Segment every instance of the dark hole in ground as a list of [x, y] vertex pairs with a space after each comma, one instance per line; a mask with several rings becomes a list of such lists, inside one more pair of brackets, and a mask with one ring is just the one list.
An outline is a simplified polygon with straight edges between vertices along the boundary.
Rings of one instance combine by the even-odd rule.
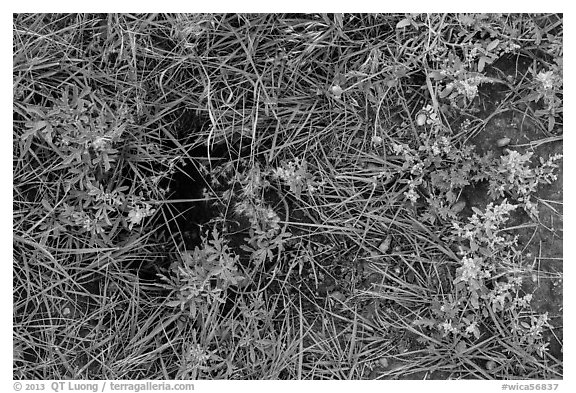
[[[203, 198], [203, 189], [208, 186], [209, 180], [201, 172], [199, 164], [209, 155], [206, 146], [199, 145], [184, 153], [191, 158], [175, 165], [176, 171], [173, 175], [162, 180], [160, 186], [170, 192], [165, 198], [169, 201], [174, 201], [159, 206], [164, 214], [157, 224], [158, 241], [164, 245], [155, 250], [159, 257], [149, 261], [134, 261], [129, 264], [129, 268], [136, 272], [139, 278], [149, 282], [159, 281], [158, 273], [165, 275], [173, 260], [173, 252], [176, 245], [181, 251], [192, 249], [200, 244], [201, 227], [211, 219], [216, 213], [207, 202], [199, 200]], [[207, 123], [205, 119], [190, 110], [182, 110], [175, 119], [172, 131], [178, 143], [169, 142], [167, 148], [172, 149], [177, 149], [181, 146], [193, 145], [194, 141], [203, 130]], [[160, 172], [166, 168], [152, 168], [152, 172]]]
[[[206, 129], [211, 125], [205, 118], [190, 110], [183, 110], [174, 124], [174, 134], [180, 146], [192, 146], [186, 152], [184, 160], [178, 165], [175, 174], [163, 184], [172, 190], [167, 199], [173, 201], [162, 206], [168, 220], [160, 223], [160, 237], [167, 246], [156, 251], [165, 254], [165, 258], [155, 258], [150, 261], [135, 261], [130, 266], [137, 274], [140, 279], [146, 282], [160, 282], [162, 276], [169, 276], [172, 263], [181, 258], [178, 254], [185, 251], [191, 251], [202, 245], [202, 239], [214, 225], [208, 224], [211, 220], [220, 216], [224, 218], [224, 226], [218, 226], [219, 231], [235, 254], [240, 256], [240, 263], [247, 268], [251, 255], [243, 249], [250, 225], [247, 218], [234, 214], [233, 206], [239, 192], [239, 184], [232, 188], [232, 201], [225, 204], [215, 200], [207, 200], [208, 194], [218, 195], [230, 185], [216, 185], [211, 177], [210, 168], [250, 157], [250, 141], [244, 140], [219, 141], [210, 149], [205, 145], [198, 143], [198, 139], [206, 136]], [[228, 289], [226, 303], [221, 306], [221, 316], [231, 312], [236, 312], [235, 301], [240, 292], [249, 292], [256, 289], [257, 284], [251, 284], [240, 291], [233, 287]], [[267, 270], [270, 266], [263, 266], [263, 271]], [[254, 277], [254, 283], [261, 278]], [[275, 199], [268, 195], [265, 199]], [[177, 148], [175, 143], [171, 148]], [[240, 166], [237, 171], [244, 169]]]

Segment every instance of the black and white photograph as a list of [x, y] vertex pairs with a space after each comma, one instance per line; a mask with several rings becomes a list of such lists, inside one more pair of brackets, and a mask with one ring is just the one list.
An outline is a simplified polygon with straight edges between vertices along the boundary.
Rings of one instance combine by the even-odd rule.
[[413, 13], [12, 13], [12, 169], [12, 375], [14, 390], [90, 391], [90, 381], [107, 381], [106, 390], [135, 390], [116, 381], [152, 381], [138, 388], [194, 390], [193, 382], [218, 380], [501, 381], [496, 390], [556, 390], [563, 380], [563, 55], [564, 13], [425, 12]]

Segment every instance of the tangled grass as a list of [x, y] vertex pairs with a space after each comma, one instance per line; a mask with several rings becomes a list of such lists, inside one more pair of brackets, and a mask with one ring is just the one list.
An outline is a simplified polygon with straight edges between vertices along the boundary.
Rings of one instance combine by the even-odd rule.
[[[467, 142], [484, 131], [494, 117], [521, 114], [539, 136], [533, 146], [562, 140], [562, 15], [430, 14], [411, 15], [157, 14], [17, 14], [13, 19], [14, 377], [29, 379], [329, 379], [396, 378], [549, 379], [562, 377], [562, 361], [548, 351], [544, 338], [553, 326], [533, 309], [521, 282], [534, 274], [508, 226], [509, 212], [525, 210], [538, 226], [538, 189], [555, 181], [560, 156], [545, 157], [537, 164], [526, 151], [494, 146], [493, 153], [474, 150]], [[465, 200], [466, 191], [489, 184], [488, 206], [471, 206]]]

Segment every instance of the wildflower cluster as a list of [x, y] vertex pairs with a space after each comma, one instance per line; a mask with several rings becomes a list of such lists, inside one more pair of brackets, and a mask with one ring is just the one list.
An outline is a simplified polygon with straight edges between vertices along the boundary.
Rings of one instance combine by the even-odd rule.
[[[265, 172], [261, 171], [259, 165], [255, 164], [241, 176], [240, 183], [242, 188], [240, 194], [239, 200], [235, 203], [235, 212], [245, 216], [250, 220], [249, 236], [245, 238], [246, 244], [241, 247], [250, 254], [250, 260], [257, 266], [261, 264], [265, 261], [272, 259], [275, 253], [283, 252], [286, 241], [291, 237], [291, 233], [287, 231], [285, 226], [281, 227], [281, 220], [279, 216], [275, 211], [264, 199], [264, 190], [270, 185], [268, 181], [265, 177], [269, 172]], [[279, 173], [289, 179], [294, 176], [294, 172], [285, 171]]]
[[443, 338], [450, 336], [460, 338], [476, 339], [480, 338], [480, 326], [481, 322], [480, 318], [476, 313], [468, 312], [462, 315], [461, 307], [461, 303], [452, 296], [449, 296], [448, 299], [442, 302], [434, 300], [432, 305], [432, 309], [434, 320], [417, 320], [416, 325], [421, 325], [425, 324], [436, 329], [436, 336]]
[[128, 215], [129, 229], [132, 230], [135, 225], [140, 225], [143, 219], [154, 214], [155, 210], [151, 206], [149, 203], [144, 202], [133, 199], [129, 205], [129, 210]]
[[501, 56], [506, 53], [514, 53], [522, 47], [511, 40], [487, 39], [475, 42], [471, 45], [466, 57], [467, 64], [476, 64], [477, 72], [482, 72], [486, 64], [491, 64]]
[[473, 152], [473, 146], [467, 146], [456, 148], [450, 138], [442, 133], [440, 128], [433, 128], [429, 134], [421, 133], [420, 138], [420, 145], [417, 150], [405, 144], [391, 144], [392, 151], [401, 157], [402, 165], [401, 171], [408, 176], [400, 182], [408, 185], [403, 195], [414, 204], [422, 196], [418, 190], [422, 188], [428, 192], [425, 196], [427, 204], [430, 208], [422, 217], [425, 221], [434, 222], [439, 217], [443, 219], [456, 217], [456, 212], [451, 210], [451, 206], [457, 201], [460, 190], [466, 186], [485, 179], [486, 175], [485, 167], [490, 162], [492, 155], [488, 154], [482, 157]]
[[[488, 195], [492, 201], [507, 197], [516, 201], [535, 219], [538, 215], [537, 203], [531, 198], [539, 185], [545, 183], [549, 184], [557, 179], [555, 172], [558, 167], [557, 161], [561, 159], [562, 155], [554, 155], [546, 159], [540, 158], [540, 165], [535, 166], [531, 165], [532, 151], [522, 154], [517, 151], [507, 149], [499, 159], [494, 159], [494, 154], [490, 151], [481, 156], [473, 151], [473, 145], [456, 148], [448, 137], [442, 133], [441, 127], [433, 127], [429, 132], [420, 134], [420, 144], [416, 150], [407, 144], [392, 143], [390, 147], [392, 151], [402, 163], [401, 171], [406, 175], [399, 183], [407, 185], [403, 195], [410, 202], [415, 203], [424, 195], [429, 208], [421, 218], [432, 223], [438, 219], [456, 218], [456, 212], [452, 209], [462, 188], [487, 180], [489, 187]], [[427, 106], [424, 110], [431, 110]]]
[[552, 155], [546, 161], [541, 157], [539, 166], [533, 167], [530, 166], [533, 153], [529, 152], [522, 154], [516, 151], [507, 149], [505, 154], [501, 156], [496, 165], [492, 165], [489, 169], [489, 196], [493, 199], [509, 195], [515, 198], [532, 217], [537, 218], [538, 214], [537, 204], [531, 198], [532, 194], [536, 191], [539, 184], [545, 183], [549, 184], [557, 179], [555, 171], [558, 167], [557, 161], [561, 159], [562, 155]]
[[[450, 52], [442, 61], [439, 69], [429, 74], [433, 79], [443, 82], [444, 86], [439, 96], [443, 99], [448, 99], [451, 105], [456, 108], [463, 108], [475, 98], [477, 97], [479, 84], [494, 82], [482, 74], [482, 70], [476, 71], [472, 71], [470, 66], [466, 61], [462, 61], [456, 54]], [[481, 59], [482, 64], [491, 61], [495, 58], [482, 56]], [[471, 55], [467, 61], [471, 61], [476, 55]]]
[[242, 187], [239, 200], [235, 206], [235, 213], [244, 215], [249, 218], [252, 227], [267, 232], [276, 233], [280, 228], [280, 219], [276, 212], [263, 200], [263, 191], [269, 184], [260, 168], [259, 164], [255, 164], [244, 174], [240, 180], [241, 187]]
[[447, 84], [442, 96], [448, 96], [454, 107], [458, 105], [456, 100], [458, 96], [463, 96], [470, 103], [478, 94], [478, 86], [483, 83], [489, 82], [490, 80], [483, 76], [476, 74], [470, 74], [465, 77], [461, 79], [455, 80]]
[[[454, 223], [454, 240], [462, 243], [460, 264], [456, 269], [453, 282], [454, 290], [449, 294], [442, 294], [431, 303], [432, 319], [419, 318], [414, 321], [414, 325], [433, 328], [437, 339], [463, 340], [460, 345], [465, 349], [467, 340], [478, 340], [481, 336], [481, 326], [486, 326], [485, 319], [490, 317], [490, 313], [500, 313], [506, 316], [505, 320], [516, 321], [508, 326], [513, 339], [529, 353], [537, 352], [541, 357], [546, 348], [541, 335], [546, 316], [534, 316], [529, 305], [533, 295], [522, 293], [522, 278], [518, 269], [503, 269], [503, 264], [508, 263], [519, 254], [515, 249], [515, 242], [497, 234], [508, 219], [509, 215], [516, 207], [504, 201], [499, 205], [489, 204], [485, 211], [477, 210], [466, 225], [462, 226], [458, 223]], [[532, 323], [519, 322], [521, 312], [529, 314]]]
[[438, 113], [437, 112], [430, 104], [427, 104], [426, 106], [422, 108], [421, 113], [424, 113], [426, 116], [426, 124], [430, 125], [439, 126], [441, 125], [441, 120]]
[[[49, 215], [56, 214], [50, 221], [54, 235], [75, 228], [92, 236], [108, 239], [118, 232], [109, 233], [114, 228], [126, 228], [130, 230], [141, 224], [143, 219], [153, 214], [155, 210], [144, 201], [143, 195], [127, 197], [128, 187], [110, 180], [112, 168], [118, 161], [120, 153], [119, 147], [125, 142], [126, 129], [134, 122], [131, 114], [123, 104], [101, 97], [99, 93], [88, 88], [81, 90], [74, 86], [61, 90], [61, 96], [54, 99], [52, 107], [41, 107], [29, 106], [29, 113], [34, 114], [25, 125], [27, 129], [20, 138], [29, 146], [35, 146], [38, 152], [42, 149], [57, 151], [55, 166], [61, 174], [61, 186], [66, 196], [62, 202], [54, 208], [50, 207], [54, 201], [45, 198], [45, 206]], [[148, 194], [151, 189], [158, 189], [141, 180], [144, 191]], [[133, 194], [139, 187], [134, 187]]]
[[184, 360], [186, 365], [186, 368], [191, 369], [204, 366], [211, 357], [209, 353], [199, 344], [191, 344], [184, 356]]
[[62, 160], [61, 165], [68, 168], [86, 167], [92, 169], [100, 167], [105, 171], [111, 170], [111, 164], [117, 160], [118, 151], [115, 146], [121, 144], [123, 134], [127, 126], [133, 122], [131, 115], [124, 107], [114, 110], [102, 99], [88, 89], [81, 90], [75, 87], [71, 89], [64, 89], [60, 98], [56, 100], [51, 108], [29, 106], [27, 110], [35, 116], [25, 124], [28, 129], [21, 138], [25, 141], [35, 136], [40, 137], [50, 146], [55, 146], [61, 153]]
[[318, 184], [313, 180], [313, 176], [307, 171], [307, 164], [304, 159], [296, 158], [294, 160], [283, 163], [282, 166], [272, 169], [271, 172], [272, 177], [280, 180], [290, 187], [290, 190], [295, 194], [297, 198], [300, 198], [302, 192], [307, 191], [313, 193], [317, 190]]
[[536, 89], [540, 99], [541, 97], [544, 101], [545, 106], [545, 111], [552, 115], [555, 115], [557, 110], [562, 106], [562, 100], [560, 93], [563, 87], [563, 73], [562, 60], [558, 58], [558, 64], [552, 66], [548, 71], [541, 71], [535, 75]]
[[474, 208], [475, 213], [468, 219], [469, 222], [463, 226], [457, 222], [453, 222], [454, 235], [469, 242], [465, 252], [475, 253], [478, 252], [485, 255], [490, 256], [499, 251], [502, 245], [510, 245], [504, 237], [498, 236], [498, 230], [508, 219], [511, 211], [516, 209], [518, 205], [512, 205], [505, 200], [500, 204], [495, 206], [493, 203], [489, 203], [484, 212]]
[[522, 101], [538, 103], [538, 108], [533, 112], [537, 118], [547, 119], [548, 127], [548, 131], [552, 133], [557, 120], [563, 114], [563, 57], [560, 55], [554, 57], [554, 63], [548, 66], [546, 69], [538, 71], [534, 68], [531, 69], [532, 79], [527, 85], [527, 91]]
[[549, 342], [545, 342], [543, 334], [545, 330], [552, 328], [549, 322], [549, 317], [547, 312], [540, 315], [530, 315], [527, 317], [516, 316], [516, 318], [512, 319], [509, 325], [512, 332], [514, 333], [513, 340], [520, 345], [527, 348], [528, 353], [535, 353], [542, 358], [544, 357], [549, 348]]
[[200, 310], [205, 316], [213, 305], [224, 303], [226, 296], [225, 290], [232, 285], [237, 285], [245, 278], [238, 272], [238, 263], [239, 257], [232, 252], [222, 237], [215, 228], [211, 234], [211, 238], [203, 237], [202, 247], [196, 247], [193, 251], [183, 253], [182, 260], [174, 263], [171, 268], [174, 277], [169, 279], [169, 288], [175, 290], [176, 299], [169, 302], [169, 306], [178, 307], [192, 318], [196, 317]]
[[[436, 308], [436, 315], [442, 321], [437, 326], [443, 334], [462, 334], [465, 338], [470, 331], [474, 332], [473, 328], [467, 327], [461, 322], [457, 324], [458, 328], [449, 329], [447, 324], [455, 323], [453, 317], [446, 310], [460, 310], [455, 313], [472, 311], [477, 318], [481, 315], [488, 316], [487, 309], [494, 313], [504, 313], [511, 316], [517, 315], [520, 310], [531, 312], [530, 303], [532, 296], [528, 294], [522, 295], [522, 276], [517, 273], [522, 273], [522, 269], [510, 267], [515, 265], [514, 260], [519, 258], [520, 253], [515, 249], [517, 239], [499, 235], [499, 231], [507, 221], [511, 212], [516, 209], [518, 205], [513, 205], [504, 200], [501, 204], [497, 205], [490, 203], [484, 211], [475, 210], [473, 216], [469, 218], [468, 223], [463, 226], [456, 222], [453, 223], [455, 240], [465, 241], [460, 250], [462, 257], [460, 265], [456, 270], [456, 276], [453, 282], [457, 297], [449, 297], [442, 305]], [[513, 333], [519, 334], [518, 340], [525, 344], [530, 335], [526, 331], [511, 329]], [[533, 351], [537, 347], [527, 349]]]
[[[103, 212], [95, 212], [78, 209], [73, 207], [67, 203], [63, 203], [59, 210], [59, 214], [58, 217], [60, 224], [64, 224], [64, 226], [70, 226], [78, 228], [83, 232], [87, 232], [93, 235], [103, 235], [112, 224], [107, 214], [103, 214]], [[59, 229], [63, 229], [65, 228], [59, 225]]]

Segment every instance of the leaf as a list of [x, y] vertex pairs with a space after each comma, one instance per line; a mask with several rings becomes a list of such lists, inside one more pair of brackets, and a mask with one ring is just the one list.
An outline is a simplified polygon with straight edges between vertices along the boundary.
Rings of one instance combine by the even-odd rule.
[[40, 201], [47, 212], [51, 212], [53, 210], [52, 206], [51, 206], [46, 198], [44, 198]]
[[464, 353], [466, 351], [467, 347], [466, 343], [462, 340], [458, 342], [455, 349], [456, 349], [456, 352], [460, 354]]
[[171, 301], [168, 301], [166, 304], [166, 306], [171, 307], [180, 307], [182, 303], [180, 300], [175, 300]]
[[492, 239], [494, 235], [491, 229], [487, 227], [488, 228], [485, 228], [486, 235], [487, 235], [489, 239]]
[[479, 339], [480, 337], [480, 333], [479, 329], [475, 326], [474, 326], [472, 331], [475, 338], [475, 339]]
[[256, 345], [264, 349], [268, 349], [276, 344], [276, 341], [263, 338], [265, 339], [260, 339], [256, 341]]
[[421, 318], [417, 320], [415, 320], [411, 323], [415, 326], [423, 326], [431, 328], [437, 323], [435, 321], [427, 318]]
[[334, 16], [335, 23], [339, 30], [341, 31], [343, 28], [343, 20], [344, 14], [340, 13], [335, 13]]
[[439, 98], [444, 98], [448, 96], [452, 93], [453, 89], [453, 85], [447, 85], [442, 91], [439, 96], [441, 97]]
[[470, 250], [473, 252], [477, 251], [479, 247], [477, 243], [473, 240], [470, 240]]
[[500, 40], [496, 39], [489, 44], [488, 45], [486, 49], [487, 51], [491, 51], [495, 49], [498, 45]]
[[553, 131], [555, 124], [555, 117], [553, 116], [549, 116], [548, 119], [548, 131], [551, 132]]
[[498, 57], [494, 55], [491, 55], [485, 58], [486, 65], [487, 64], [491, 64], [498, 59]]
[[476, 292], [472, 292], [474, 293], [471, 293], [470, 302], [475, 310], [480, 308], [479, 302], [478, 295]]
[[459, 69], [463, 67], [463, 65], [459, 57], [454, 57], [453, 62], [454, 62], [453, 67], [455, 69]]
[[329, 14], [323, 13], [322, 12], [321, 16], [324, 22], [326, 22], [326, 24], [330, 25], [331, 23], [331, 21], [328, 15]]
[[411, 25], [411, 21], [409, 18], [405, 18], [403, 19], [397, 23], [396, 28], [399, 29], [406, 27], [410, 25]]
[[51, 134], [52, 130], [52, 129], [49, 123], [43, 120], [38, 120], [40, 121], [28, 122], [24, 125], [29, 129], [19, 138], [24, 141], [25, 141], [31, 136], [46, 129], [48, 134]]
[[350, 77], [365, 78], [369, 76], [370, 75], [364, 72], [358, 71], [356, 71], [353, 70], [348, 72], [344, 75], [347, 77]]
[[492, 255], [492, 254], [489, 249], [488, 249], [485, 247], [480, 247], [479, 250], [480, 253], [486, 257], [491, 257]]
[[537, 27], [539, 26], [534, 25], [535, 42], [534, 42], [536, 46], [539, 46], [542, 40], [542, 35], [541, 30]]
[[432, 71], [429, 73], [429, 77], [435, 80], [441, 80], [445, 78], [445, 76], [439, 71]]
[[535, 102], [539, 100], [542, 96], [542, 95], [540, 92], [536, 91], [527, 95], [524, 99], [526, 101], [533, 101]]
[[487, 58], [485, 56], [481, 56], [478, 62], [478, 72], [482, 72], [483, 71], [485, 67], [486, 61]]

